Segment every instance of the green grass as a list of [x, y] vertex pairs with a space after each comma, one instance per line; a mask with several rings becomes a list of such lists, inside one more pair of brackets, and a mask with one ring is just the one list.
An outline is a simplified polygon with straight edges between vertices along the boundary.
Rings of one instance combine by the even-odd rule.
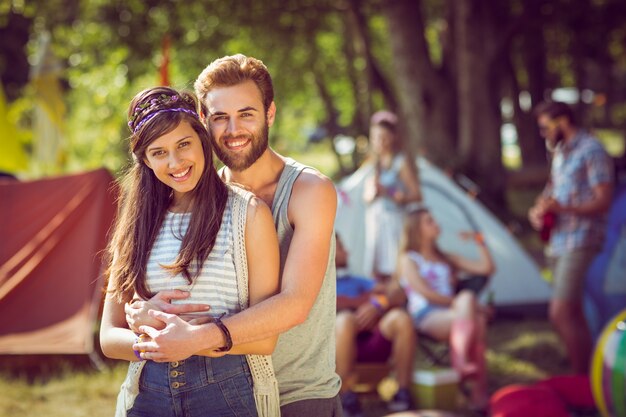
[[[45, 417], [111, 417], [114, 413], [115, 401], [119, 387], [124, 377], [126, 365], [121, 363], [100, 372], [88, 367], [76, 369], [68, 363], [61, 362], [57, 371], [46, 371], [43, 376], [33, 372], [29, 376], [23, 375], [12, 375], [5, 373], [0, 376], [0, 416]], [[46, 363], [41, 363], [41, 369], [46, 368]], [[3, 357], [3, 362], [9, 358]], [[49, 358], [43, 360], [55, 360]]]
[[[564, 352], [556, 336], [547, 320], [536, 318], [517, 319], [509, 318], [497, 318], [488, 327], [488, 347], [487, 356], [489, 392], [493, 393], [502, 387], [513, 384], [532, 384], [553, 375], [561, 375], [569, 372]], [[366, 417], [377, 417], [385, 415], [385, 405], [379, 398], [390, 398], [396, 388], [396, 384], [391, 380], [384, 380], [378, 387], [379, 395], [365, 395], [361, 397], [367, 411]], [[423, 355], [418, 351], [416, 366], [423, 368], [430, 366]], [[458, 415], [471, 417], [475, 414], [461, 410]]]
[[[106, 370], [98, 372], [82, 357], [35, 356], [25, 357], [2, 356], [0, 360], [0, 393], [0, 416], [41, 417], [109, 417], [113, 415], [117, 393], [125, 375], [127, 364], [108, 360]], [[525, 319], [498, 318], [489, 326], [488, 339], [489, 350], [487, 354], [490, 392], [509, 384], [532, 383], [552, 375], [562, 374], [568, 372], [564, 354], [549, 324], [543, 319]], [[385, 414], [384, 404], [376, 394], [363, 397], [369, 417], [377, 417]], [[381, 386], [381, 396], [387, 397], [385, 390], [393, 389], [393, 383], [387, 382]], [[426, 367], [423, 356], [418, 354], [417, 361], [419, 367]]]

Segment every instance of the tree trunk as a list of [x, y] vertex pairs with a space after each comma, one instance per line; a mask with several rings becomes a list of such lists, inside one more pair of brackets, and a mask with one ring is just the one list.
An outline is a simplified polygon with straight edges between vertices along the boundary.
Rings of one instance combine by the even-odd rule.
[[458, 148], [463, 170], [466, 174], [482, 187], [481, 198], [494, 210], [501, 211], [505, 206], [505, 174], [501, 159], [502, 155], [500, 133], [501, 119], [499, 106], [500, 94], [498, 74], [498, 63], [494, 62], [497, 55], [497, 43], [498, 39], [489, 0], [458, 0], [453, 2], [455, 9], [454, 17], [455, 45], [457, 53], [457, 67], [459, 144]]
[[[355, 62], [357, 56], [365, 61], [365, 68], [359, 72], [356, 83], [356, 96], [359, 103], [357, 110], [358, 122], [354, 124], [362, 128], [359, 132], [368, 132], [370, 115], [377, 109], [373, 109], [372, 104], [373, 92], [378, 91], [382, 94], [387, 108], [393, 111], [397, 111], [397, 100], [389, 82], [385, 78], [373, 55], [367, 19], [362, 10], [362, 0], [351, 0], [347, 1], [348, 11], [345, 19], [346, 25], [344, 31], [348, 36], [345, 41], [346, 45], [345, 49], [350, 50], [352, 54], [351, 63]], [[352, 66], [351, 71], [355, 73], [356, 69]]]
[[406, 136], [409, 140], [409, 147], [414, 151], [424, 152], [435, 164], [446, 167], [453, 162], [454, 148], [456, 133], [456, 112], [454, 83], [445, 77], [444, 72], [433, 67], [424, 34], [425, 27], [421, 11], [421, 1], [409, 0], [389, 0], [382, 9], [387, 21], [394, 65], [396, 88], [400, 113]]
[[522, 167], [533, 169], [545, 166], [547, 162], [546, 157], [545, 141], [539, 135], [532, 109], [521, 109], [519, 98], [523, 89], [518, 82], [513, 65], [509, 61], [508, 68], [508, 76], [511, 93], [511, 98], [514, 108], [513, 121], [515, 125], [517, 133], [517, 142], [520, 149], [522, 163]]
[[546, 53], [543, 29], [543, 21], [541, 15], [541, 8], [545, 0], [533, 0], [525, 7], [524, 14], [526, 23], [521, 34], [520, 56], [521, 62], [516, 63], [523, 67], [527, 75], [527, 85], [520, 85], [516, 73], [515, 63], [513, 64], [512, 75], [517, 86], [518, 96], [513, 98], [516, 102], [515, 115], [515, 122], [518, 133], [518, 141], [522, 159], [522, 163], [525, 168], [534, 168], [546, 165], [546, 151], [544, 142], [539, 135], [532, 109], [525, 111], [519, 108], [519, 92], [525, 89], [529, 93], [532, 107], [543, 101], [546, 88]]

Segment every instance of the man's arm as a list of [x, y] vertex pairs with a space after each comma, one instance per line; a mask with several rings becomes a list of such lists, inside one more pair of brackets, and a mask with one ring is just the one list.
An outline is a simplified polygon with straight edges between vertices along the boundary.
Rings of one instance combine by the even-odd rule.
[[[288, 215], [294, 231], [281, 279], [280, 293], [237, 314], [223, 320], [230, 331], [234, 345], [252, 342], [274, 336], [304, 322], [308, 316], [320, 290], [329, 260], [329, 255], [337, 204], [335, 188], [329, 179], [320, 174], [306, 171], [299, 175], [293, 188], [288, 210]], [[223, 345], [224, 339], [219, 329], [213, 324], [206, 324], [195, 328], [193, 332], [170, 332], [173, 337], [160, 339], [160, 350], [171, 352], [165, 359], [170, 361], [186, 358], [198, 350], [190, 351], [189, 347], [201, 347], [201, 349], [217, 349]], [[158, 349], [152, 344], [144, 343], [135, 346], [152, 351]], [[157, 312], [151, 312], [153, 316], [164, 316]]]
[[557, 213], [566, 213], [584, 216], [592, 216], [606, 212], [609, 208], [611, 203], [613, 187], [612, 183], [602, 183], [592, 187], [593, 199], [579, 205], [564, 206], [560, 204], [555, 199], [550, 199], [547, 204], [547, 210]]
[[[260, 200], [255, 198], [250, 203], [247, 213], [245, 240], [246, 253], [247, 257], [249, 302], [251, 306], [261, 302], [278, 292], [279, 259], [278, 244], [271, 213], [268, 207]], [[146, 351], [150, 352], [150, 359], [161, 362], [183, 359], [191, 354], [210, 356], [223, 356], [224, 352], [214, 352], [214, 349], [205, 349], [201, 343], [202, 339], [201, 335], [204, 327], [217, 328], [213, 321], [200, 322], [201, 319], [185, 322], [175, 315], [152, 311], [151, 315], [165, 324], [163, 331], [149, 326], [140, 326], [141, 332], [148, 334], [152, 339], [147, 345]], [[259, 354], [268, 355], [273, 352], [277, 339], [277, 334], [272, 336], [232, 347], [226, 354]], [[220, 333], [220, 341], [222, 347], [226, 344], [225, 335]], [[182, 346], [178, 346], [172, 342], [177, 340], [181, 341]], [[227, 329], [231, 327], [226, 323]]]

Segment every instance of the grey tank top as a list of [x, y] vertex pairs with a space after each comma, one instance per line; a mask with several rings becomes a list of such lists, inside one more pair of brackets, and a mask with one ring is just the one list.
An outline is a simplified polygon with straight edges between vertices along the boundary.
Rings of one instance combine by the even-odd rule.
[[[331, 398], [338, 394], [341, 382], [335, 371], [335, 333], [336, 299], [335, 242], [333, 233], [329, 256], [324, 280], [317, 298], [305, 322], [279, 335], [278, 342], [272, 357], [279, 385], [281, 406], [301, 400]], [[304, 169], [314, 170], [287, 157], [285, 166], [278, 183], [271, 209], [278, 235], [280, 254], [280, 273], [282, 274], [294, 231], [288, 219], [288, 205], [294, 183]], [[306, 270], [308, 265], [301, 265], [302, 270]]]

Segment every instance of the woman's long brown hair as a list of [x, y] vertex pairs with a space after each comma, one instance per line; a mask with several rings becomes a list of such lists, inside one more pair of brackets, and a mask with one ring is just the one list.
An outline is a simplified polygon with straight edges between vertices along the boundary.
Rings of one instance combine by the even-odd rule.
[[149, 256], [168, 208], [172, 201], [172, 189], [161, 182], [144, 162], [145, 152], [150, 143], [173, 130], [183, 121], [189, 123], [201, 140], [206, 165], [200, 179], [192, 193], [192, 211], [189, 226], [182, 240], [181, 249], [174, 263], [164, 267], [173, 275], [182, 273], [190, 283], [197, 277], [203, 264], [213, 248], [221, 223], [228, 196], [228, 190], [215, 170], [212, 147], [209, 133], [197, 116], [181, 111], [160, 112], [142, 124], [142, 120], [159, 110], [181, 108], [196, 112], [200, 111], [197, 101], [191, 94], [178, 92], [168, 87], [158, 87], [142, 91], [135, 96], [129, 107], [129, 126], [133, 132], [130, 138], [130, 149], [133, 161], [131, 166], [121, 180], [121, 196], [118, 201], [118, 212], [112, 238], [107, 248], [108, 262], [107, 276], [113, 283], [113, 296], [120, 302], [128, 299], [135, 292], [144, 299], [151, 298], [146, 282], [146, 273]]
[[[411, 251], [420, 252], [422, 238], [421, 233], [421, 222], [424, 215], [431, 213], [428, 209], [424, 207], [419, 208], [406, 213], [402, 230], [398, 251], [398, 257], [395, 276], [394, 279], [400, 279], [400, 260], [407, 252]], [[435, 241], [435, 251], [445, 262], [449, 263], [449, 257], [446, 253], [442, 252]]]

